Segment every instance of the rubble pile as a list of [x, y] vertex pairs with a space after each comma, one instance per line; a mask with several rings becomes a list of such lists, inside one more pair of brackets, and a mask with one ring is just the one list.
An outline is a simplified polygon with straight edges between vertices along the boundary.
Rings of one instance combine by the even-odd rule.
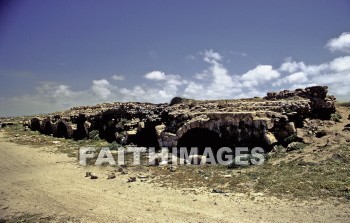
[[193, 146], [208, 138], [208, 142], [213, 142], [212, 146], [236, 146], [240, 145], [251, 146], [263, 145], [269, 148], [296, 133], [296, 128], [300, 128], [306, 118], [311, 118], [329, 119], [335, 111], [335, 97], [327, 95], [328, 90], [326, 86], [316, 86], [293, 91], [269, 92], [265, 98], [259, 98], [228, 100], [196, 100], [177, 97], [171, 100], [170, 104], [159, 104], [128, 102], [124, 103], [118, 102], [101, 104], [94, 106], [85, 106], [75, 107], [69, 110], [53, 114], [48, 117], [37, 117], [24, 123], [32, 130], [57, 137], [80, 139], [86, 139], [98, 136], [110, 142], [116, 142], [123, 145], [128, 144], [133, 144], [141, 146], [166, 147]]

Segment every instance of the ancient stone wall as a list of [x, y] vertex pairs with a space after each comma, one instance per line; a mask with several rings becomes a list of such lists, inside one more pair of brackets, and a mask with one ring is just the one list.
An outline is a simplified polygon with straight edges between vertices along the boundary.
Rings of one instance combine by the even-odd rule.
[[335, 97], [327, 95], [327, 87], [321, 86], [316, 86], [292, 91], [270, 92], [263, 98], [242, 99], [234, 100], [208, 100], [202, 101], [177, 97], [172, 100], [170, 104], [131, 103], [112, 103], [93, 106], [86, 106], [76, 107], [64, 112], [54, 114], [50, 117], [34, 118], [30, 121], [30, 129], [46, 134], [51, 134], [56, 137], [80, 139], [88, 138], [91, 131], [98, 131], [99, 137], [110, 142], [116, 141], [121, 144], [135, 144], [141, 146], [170, 147], [178, 146], [179, 142], [189, 142], [191, 136], [199, 138], [197, 129], [203, 129], [216, 134], [219, 138], [218, 144], [225, 146], [252, 146], [256, 144], [265, 144], [267, 151], [274, 145], [282, 142], [286, 138], [296, 133], [296, 128], [301, 126], [305, 118], [314, 118], [329, 119], [330, 115], [335, 112]]

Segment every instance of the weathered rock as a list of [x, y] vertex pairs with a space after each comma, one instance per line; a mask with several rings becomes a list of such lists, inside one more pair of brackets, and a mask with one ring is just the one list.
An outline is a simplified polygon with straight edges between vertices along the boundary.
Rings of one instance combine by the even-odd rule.
[[[335, 98], [327, 95], [328, 88], [324, 86], [315, 86], [304, 89], [297, 89], [293, 91], [269, 92], [264, 99], [260, 98], [231, 100], [206, 100], [202, 101], [182, 98], [174, 98], [170, 104], [158, 104], [127, 102], [106, 103], [93, 106], [80, 106], [51, 116], [44, 122], [49, 124], [51, 119], [53, 136], [79, 139], [86, 138], [91, 132], [98, 133], [96, 139], [104, 139], [110, 142], [116, 142], [123, 145], [130, 144], [148, 147], [173, 147], [188, 146], [183, 144], [183, 139], [187, 137], [199, 143], [204, 140], [199, 137], [189, 137], [195, 135], [195, 130], [204, 129], [212, 133], [207, 136], [215, 138], [217, 134], [218, 145], [232, 146], [242, 145], [251, 147], [259, 145], [268, 145], [267, 151], [271, 149], [278, 141], [282, 142], [287, 138], [297, 133], [301, 137], [296, 128], [302, 125], [304, 119], [323, 118], [329, 117], [335, 111], [334, 107]], [[32, 130], [43, 131], [42, 122], [46, 117], [38, 117], [31, 120], [30, 126]], [[304, 126], [313, 133], [318, 131], [317, 123], [305, 121]], [[157, 165], [162, 161], [158, 160]]]
[[289, 134], [293, 134], [296, 133], [295, 124], [293, 122], [289, 122], [289, 123], [285, 125], [285, 127], [287, 131]]
[[350, 131], [350, 124], [346, 124], [348, 125], [345, 125], [343, 131]]
[[91, 173], [90, 178], [91, 179], [98, 179], [98, 177], [95, 173]]
[[212, 190], [212, 193], [224, 193], [226, 192], [221, 189], [218, 189], [216, 188]]
[[278, 142], [274, 135], [275, 134], [273, 134], [269, 132], [268, 132], [264, 134], [264, 138], [268, 145], [271, 146], [272, 146]]
[[115, 179], [116, 178], [116, 174], [114, 173], [109, 173], [107, 179]]
[[129, 182], [136, 182], [136, 177], [129, 177], [127, 181], [127, 182], [131, 183]]

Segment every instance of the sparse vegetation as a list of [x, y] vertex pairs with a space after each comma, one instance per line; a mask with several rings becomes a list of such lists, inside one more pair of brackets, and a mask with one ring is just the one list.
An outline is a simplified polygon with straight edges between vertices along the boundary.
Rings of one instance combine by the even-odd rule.
[[[158, 168], [152, 169], [157, 177], [154, 181], [160, 181], [165, 184], [179, 187], [196, 188], [202, 187], [211, 188], [219, 187], [228, 192], [248, 192], [252, 190], [256, 192], [263, 192], [274, 196], [306, 199], [314, 197], [321, 198], [334, 197], [343, 198], [349, 201], [350, 197], [350, 177], [349, 173], [350, 165], [350, 145], [340, 145], [335, 151], [336, 155], [321, 162], [306, 162], [301, 158], [290, 160], [285, 160], [277, 162], [280, 159], [272, 156], [269, 161], [260, 166], [251, 166], [243, 168], [235, 165], [233, 169], [226, 169], [221, 166], [216, 165], [212, 166], [181, 166], [177, 172], [169, 174], [169, 170]], [[230, 174], [229, 178], [223, 177]], [[306, 146], [304, 143], [302, 147]]]
[[284, 139], [284, 143], [288, 144], [294, 142], [298, 140], [298, 138], [296, 134], [293, 134], [289, 136]]
[[109, 150], [118, 150], [121, 146], [121, 145], [115, 142], [111, 142], [113, 143], [110, 143], [108, 147], [111, 149]]
[[[283, 140], [281, 145], [277, 145], [274, 150], [265, 157], [266, 162], [260, 166], [239, 166], [232, 164], [228, 166], [213, 165], [197, 166], [180, 166], [173, 173], [166, 168], [149, 168], [148, 170], [152, 175], [152, 182], [159, 183], [165, 186], [184, 188], [205, 188], [208, 192], [215, 188], [219, 188], [226, 192], [240, 192], [244, 193], [259, 192], [280, 197], [307, 199], [315, 197], [320, 198], [340, 198], [344, 200], [350, 200], [350, 146], [347, 142], [348, 138], [347, 132], [342, 131], [344, 124], [340, 123], [343, 116], [348, 116], [348, 112], [339, 109], [337, 113], [332, 115], [332, 120], [337, 123], [317, 122], [317, 128], [312, 129], [314, 138], [318, 143], [305, 144], [296, 134], [291, 135]], [[4, 128], [9, 140], [18, 144], [41, 146], [54, 145], [58, 153], [65, 153], [69, 156], [78, 157], [78, 149], [82, 146], [108, 147], [112, 150], [117, 150], [122, 146], [115, 142], [109, 143], [99, 138], [96, 130], [90, 132], [88, 140], [75, 141], [70, 139], [56, 138], [31, 131], [25, 131], [22, 125], [14, 125]], [[88, 163], [93, 166], [95, 159], [90, 159]], [[309, 131], [310, 125], [304, 131]]]
[[337, 105], [339, 106], [346, 107], [350, 107], [350, 102], [338, 102]]
[[332, 115], [331, 113], [331, 117], [330, 120], [337, 122], [341, 122], [342, 117], [341, 114], [337, 113], [333, 113]]
[[301, 150], [303, 149], [308, 145], [302, 142], [293, 142], [289, 144], [287, 148], [287, 151]]
[[100, 140], [99, 133], [99, 131], [98, 130], [94, 130], [90, 132], [89, 133], [89, 139], [94, 140]]

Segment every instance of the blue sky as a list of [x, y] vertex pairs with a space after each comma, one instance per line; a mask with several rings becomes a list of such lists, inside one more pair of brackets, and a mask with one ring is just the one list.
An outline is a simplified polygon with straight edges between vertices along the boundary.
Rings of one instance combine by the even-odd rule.
[[235, 98], [262, 96], [268, 91], [301, 87], [319, 84], [329, 85], [331, 93], [336, 95], [340, 100], [350, 100], [350, 0], [297, 0], [293, 1], [279, 0], [186, 0], [114, 1], [22, 0], [0, 0], [0, 116], [44, 113], [62, 110], [75, 106], [117, 101], [131, 101], [168, 102], [174, 95], [200, 99]]

